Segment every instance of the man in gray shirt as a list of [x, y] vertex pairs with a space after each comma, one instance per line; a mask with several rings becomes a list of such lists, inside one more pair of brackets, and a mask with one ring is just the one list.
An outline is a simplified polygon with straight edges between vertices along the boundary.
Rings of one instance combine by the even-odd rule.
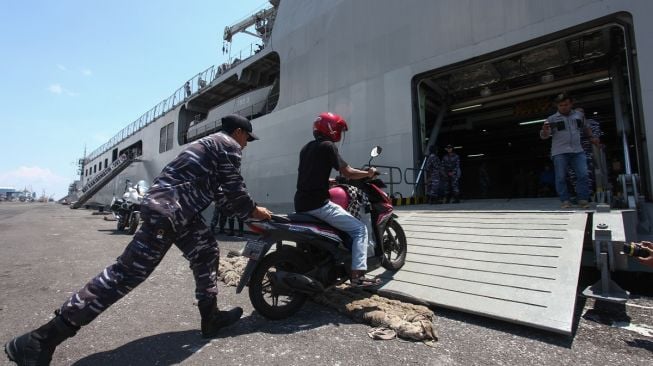
[[575, 171], [577, 178], [576, 191], [580, 208], [589, 208], [589, 190], [587, 166], [585, 154], [581, 142], [581, 135], [584, 133], [591, 137], [592, 143], [598, 144], [598, 137], [592, 136], [592, 131], [583, 113], [573, 110], [573, 105], [570, 96], [564, 92], [555, 98], [558, 112], [548, 117], [544, 123], [540, 132], [540, 139], [552, 138], [551, 154], [554, 165], [556, 189], [562, 203], [561, 208], [571, 208], [570, 197], [567, 186], [566, 177], [568, 166]]

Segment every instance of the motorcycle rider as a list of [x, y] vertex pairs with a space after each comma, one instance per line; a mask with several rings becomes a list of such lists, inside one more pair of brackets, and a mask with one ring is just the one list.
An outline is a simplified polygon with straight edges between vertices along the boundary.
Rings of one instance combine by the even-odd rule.
[[201, 212], [214, 200], [219, 201], [220, 205], [242, 217], [250, 216], [257, 219], [270, 219], [270, 213], [266, 208], [257, 206], [247, 192], [239, 169], [241, 161], [241, 150], [251, 141], [258, 139], [253, 133], [250, 121], [238, 115], [230, 115], [222, 118], [222, 131], [193, 142], [162, 170], [142, 201], [142, 217], [144, 222], [124, 251], [115, 262], [102, 271], [79, 291], [75, 293], [55, 312], [56, 316], [43, 326], [13, 339], [5, 345], [5, 350], [10, 359], [20, 365], [48, 365], [56, 347], [84, 326], [146, 279], [160, 262], [173, 243], [178, 247], [189, 261], [195, 280], [196, 287], [195, 292], [201, 317], [201, 335], [206, 338], [214, 337], [220, 329], [236, 322], [242, 316], [242, 309], [238, 307], [227, 311], [221, 311], [216, 307], [217, 285], [217, 266], [219, 262], [219, 252], [218, 243], [201, 218]]
[[380, 284], [379, 280], [365, 277], [367, 266], [367, 250], [368, 234], [366, 226], [340, 206], [329, 200], [329, 177], [332, 168], [338, 171], [347, 179], [358, 179], [374, 176], [376, 169], [371, 167], [366, 171], [353, 168], [341, 158], [335, 143], [340, 141], [344, 133], [348, 128], [346, 121], [340, 116], [336, 114], [326, 112], [319, 115], [313, 124], [313, 131], [314, 139], [306, 144], [301, 150], [298, 170], [297, 189], [294, 199], [295, 210], [316, 217], [332, 226], [349, 234], [352, 240], [351, 285], [357, 287], [364, 287]]

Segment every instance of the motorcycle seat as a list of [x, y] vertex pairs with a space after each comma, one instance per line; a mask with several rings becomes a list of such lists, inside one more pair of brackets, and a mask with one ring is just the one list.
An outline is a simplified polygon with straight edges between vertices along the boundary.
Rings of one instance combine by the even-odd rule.
[[291, 213], [287, 215], [288, 219], [292, 221], [292, 222], [303, 223], [305, 223], [326, 224], [325, 222], [313, 216], [308, 214], [298, 213]]
[[296, 223], [309, 223], [329, 226], [331, 229], [335, 230], [342, 240], [344, 245], [347, 249], [351, 250], [352, 244], [352, 240], [350, 236], [345, 232], [332, 227], [325, 222], [313, 216], [308, 214], [298, 213], [289, 213], [287, 216], [290, 221]]

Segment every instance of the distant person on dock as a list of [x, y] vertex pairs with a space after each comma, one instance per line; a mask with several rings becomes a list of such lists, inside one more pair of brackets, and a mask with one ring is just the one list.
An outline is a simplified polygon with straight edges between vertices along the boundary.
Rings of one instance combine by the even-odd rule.
[[222, 118], [223, 131], [207, 136], [192, 143], [164, 168], [144, 197], [141, 206], [141, 216], [144, 222], [124, 251], [115, 262], [103, 270], [80, 290], [74, 293], [55, 313], [55, 317], [41, 327], [13, 339], [5, 344], [5, 350], [10, 359], [20, 365], [45, 365], [49, 364], [56, 347], [65, 340], [75, 335], [81, 327], [88, 324], [104, 311], [144, 281], [158, 265], [174, 243], [189, 262], [195, 279], [195, 295], [201, 317], [201, 333], [204, 338], [215, 337], [221, 329], [238, 321], [242, 314], [242, 309], [237, 307], [227, 311], [220, 311], [217, 307], [217, 272], [219, 261], [219, 246], [214, 236], [201, 219], [201, 212], [215, 200], [226, 210], [242, 218], [271, 219], [270, 211], [263, 207], [258, 207], [247, 192], [243, 179], [239, 172], [242, 151], [248, 142], [258, 139], [253, 133], [250, 121], [238, 115], [230, 115]]

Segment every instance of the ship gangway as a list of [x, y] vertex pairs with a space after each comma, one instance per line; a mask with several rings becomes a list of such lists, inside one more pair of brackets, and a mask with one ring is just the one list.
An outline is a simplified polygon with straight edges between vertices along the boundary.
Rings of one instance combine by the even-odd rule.
[[81, 207], [101, 189], [109, 183], [114, 178], [134, 162], [138, 160], [137, 158], [123, 154], [107, 168], [94, 177], [82, 187], [81, 192], [82, 192], [77, 201], [73, 202], [70, 207], [76, 209]]

